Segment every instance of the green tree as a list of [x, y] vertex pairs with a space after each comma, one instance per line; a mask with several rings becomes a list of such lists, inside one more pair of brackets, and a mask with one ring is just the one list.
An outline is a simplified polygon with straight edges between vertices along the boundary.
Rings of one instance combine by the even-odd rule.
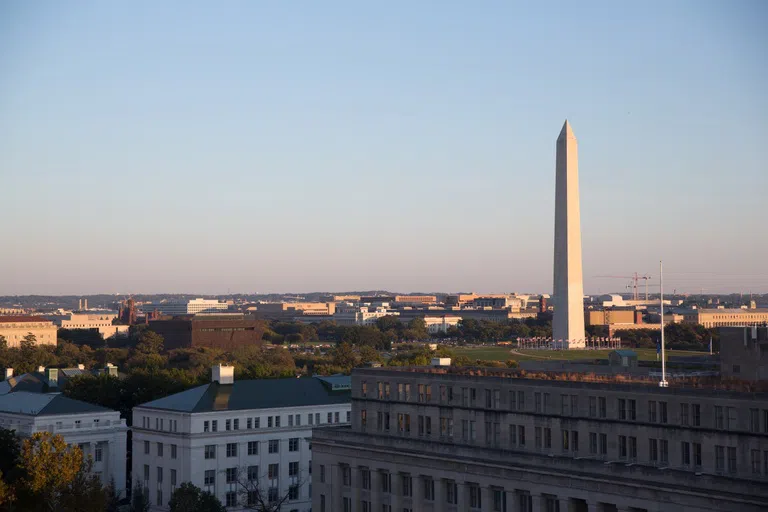
[[347, 343], [341, 343], [335, 347], [332, 353], [332, 363], [333, 365], [344, 369], [344, 372], [349, 372], [353, 368], [359, 364], [359, 360], [351, 345]]
[[170, 512], [223, 512], [226, 510], [217, 498], [209, 492], [205, 492], [193, 484], [185, 481], [173, 493], [169, 502]]
[[137, 480], [133, 488], [131, 495], [131, 503], [130, 512], [149, 512], [150, 506], [149, 491], [141, 485], [141, 483]]
[[6, 336], [0, 335], [0, 353], [2, 353], [6, 350], [8, 349], [8, 343], [5, 337]]
[[143, 354], [158, 354], [162, 352], [164, 347], [164, 339], [161, 335], [149, 330], [143, 330], [138, 336], [136, 347], [136, 351], [137, 351]]
[[34, 355], [36, 344], [36, 336], [30, 332], [21, 340], [19, 345], [21, 353], [22, 358], [26, 360], [30, 360], [34, 359]]

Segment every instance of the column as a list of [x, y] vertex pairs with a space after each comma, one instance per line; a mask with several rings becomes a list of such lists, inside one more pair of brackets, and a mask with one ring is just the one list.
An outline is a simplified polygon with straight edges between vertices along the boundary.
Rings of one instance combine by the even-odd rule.
[[506, 502], [506, 507], [505, 512], [518, 512], [518, 500], [516, 492], [513, 490], [504, 491], [504, 495]]
[[442, 511], [445, 506], [445, 481], [440, 478], [435, 478], [434, 483], [434, 505], [433, 510], [436, 512]]
[[424, 497], [424, 480], [422, 476], [418, 475], [412, 475], [412, 508], [415, 510], [422, 510], [423, 503]]
[[381, 496], [381, 488], [382, 484], [381, 475], [380, 471], [375, 469], [371, 469], [371, 501], [372, 509], [377, 512], [380, 512], [382, 503]]
[[457, 507], [459, 511], [464, 511], [469, 509], [469, 498], [468, 493], [466, 487], [466, 483], [462, 482], [457, 482], [457, 498], [458, 507]]
[[391, 472], [391, 482], [392, 486], [391, 491], [391, 504], [393, 512], [397, 511], [399, 512], [402, 510], [402, 506], [403, 501], [402, 496], [402, 474], [398, 472]]
[[351, 467], [351, 487], [352, 491], [351, 495], [352, 503], [352, 512], [360, 512], [361, 508], [360, 506], [361, 492], [361, 471], [360, 467]]
[[537, 493], [537, 494], [532, 493], [531, 496], [532, 504], [532, 508], [533, 512], [544, 512], [544, 501], [541, 495]]
[[331, 478], [331, 493], [328, 505], [329, 503], [330, 510], [343, 510], [342, 497], [342, 484], [341, 465], [333, 465], [330, 472]]
[[569, 512], [570, 508], [570, 499], [566, 497], [558, 497], [559, 505], [559, 511], [562, 512]]
[[489, 487], [480, 487], [481, 507], [481, 512], [492, 512], [493, 490]]

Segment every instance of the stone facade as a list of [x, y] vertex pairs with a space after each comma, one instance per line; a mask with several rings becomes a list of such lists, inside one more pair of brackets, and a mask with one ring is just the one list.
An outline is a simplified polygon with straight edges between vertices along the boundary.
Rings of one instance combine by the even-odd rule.
[[660, 388], [654, 385], [525, 379], [510, 370], [477, 372], [426, 368], [405, 370], [359, 368], [353, 372], [352, 427], [317, 430], [313, 435], [313, 512], [474, 511], [492, 512], [672, 511], [676, 512], [755, 511], [768, 509], [768, 394], [731, 392], [697, 388]]
[[720, 328], [720, 343], [721, 375], [749, 380], [768, 380], [768, 327], [724, 327]]

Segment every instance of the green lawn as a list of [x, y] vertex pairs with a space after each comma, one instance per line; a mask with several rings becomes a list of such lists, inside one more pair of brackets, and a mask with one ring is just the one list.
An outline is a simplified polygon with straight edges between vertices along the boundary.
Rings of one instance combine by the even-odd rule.
[[[511, 353], [512, 347], [483, 346], [481, 347], [458, 347], [454, 349], [457, 355], [465, 355], [472, 359], [504, 361], [511, 359], [518, 360], [532, 360], [544, 358], [554, 360], [604, 359], [606, 359], [610, 350], [579, 350], [563, 351], [535, 350], [523, 349], [519, 351], [521, 355]], [[656, 349], [632, 349], [637, 353], [640, 360], [656, 361]], [[703, 355], [703, 352], [677, 351], [670, 350], [666, 352], [667, 356], [680, 356]]]

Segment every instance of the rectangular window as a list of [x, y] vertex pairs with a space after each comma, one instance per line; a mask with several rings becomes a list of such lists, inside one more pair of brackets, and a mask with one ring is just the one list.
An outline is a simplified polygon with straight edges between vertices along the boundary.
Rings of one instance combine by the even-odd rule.
[[599, 451], [600, 455], [606, 455], [607, 453], [607, 434], [602, 433], [600, 434], [599, 435]]
[[383, 493], [391, 493], [391, 474], [386, 471], [382, 471], [380, 476], [381, 478], [381, 489]]
[[232, 424], [231, 419], [226, 419], [225, 422], [225, 429], [226, 431], [230, 431], [232, 428], [231, 429]]
[[236, 457], [237, 455], [237, 444], [235, 443], [227, 443], [226, 448], [226, 456], [229, 457]]
[[274, 480], [278, 478], [279, 476], [279, 464], [269, 464], [268, 467], [268, 479], [270, 480]]
[[207, 486], [211, 486], [215, 485], [215, 470], [206, 470], [204, 474], [204, 485]]
[[760, 432], [760, 422], [759, 409], [751, 408], [750, 411], [750, 432]]
[[279, 453], [279, 440], [277, 439], [272, 439], [268, 441], [268, 453]]
[[517, 396], [518, 394], [517, 398], [518, 410], [524, 410], [525, 408], [525, 395], [524, 391], [518, 391]]
[[212, 428], [212, 432], [217, 432], [218, 428], [217, 427], [217, 420], [212, 420], [211, 424]]
[[653, 438], [649, 439], [649, 461], [656, 464], [659, 460], [658, 449], [658, 440]]
[[231, 468], [226, 468], [226, 482], [229, 483], [233, 483], [237, 482], [237, 467], [233, 467]]
[[597, 454], [598, 446], [598, 440], [597, 433], [591, 433], [593, 432], [589, 433], [589, 452], [592, 456], [593, 455]]
[[171, 453], [171, 459], [176, 459], [177, 457], [177, 446], [176, 444], [172, 444], [170, 445]]
[[260, 427], [260, 417], [254, 417], [254, 427], [255, 429], [259, 429]]
[[636, 400], [632, 399], [627, 400], [629, 408], [628, 415], [628, 419], [633, 421], [636, 420]]
[[665, 465], [667, 465], [669, 461], [668, 454], [668, 440], [661, 439], [659, 443], [660, 453], [660, 462]]
[[319, 479], [320, 483], [325, 483], [325, 466], [323, 465], [319, 465], [320, 472], [319, 475]]
[[[525, 426], [519, 424], [518, 429], [518, 443], [520, 447], [525, 446]], [[474, 424], [474, 421], [470, 423]]]
[[540, 413], [542, 412], [542, 396], [541, 392], [535, 392], [534, 395], [534, 408], [535, 412]]
[[619, 399], [618, 400], [618, 416], [620, 420], [624, 420], [627, 419], [626, 399], [621, 398]]
[[424, 495], [424, 499], [428, 501], [434, 501], [435, 497], [434, 479], [428, 477], [424, 477], [423, 482], [424, 489], [423, 493]]
[[412, 476], [406, 474], [401, 475], [402, 483], [402, 496], [407, 497], [412, 497]]
[[627, 437], [620, 434], [619, 439], [619, 457], [623, 459], [627, 459]]
[[176, 469], [171, 469], [170, 472], [170, 482], [172, 487], [175, 487], [177, 484], [177, 474]]
[[246, 421], [246, 428], [250, 430], [251, 428], [252, 430], [253, 426], [252, 418], [247, 418]]
[[629, 458], [634, 461], [637, 460], [637, 438], [633, 436], [628, 437], [629, 451]]
[[693, 443], [693, 447], [694, 463], [695, 467], [701, 467], [702, 465], [702, 447], [700, 443]]
[[310, 413], [307, 415], [307, 419], [308, 425], [313, 425], [313, 415], [314, 414]]
[[544, 448], [547, 449], [551, 449], [552, 441], [551, 428], [545, 426], [544, 431]]
[[728, 472], [733, 474], [737, 473], [737, 454], [736, 447], [727, 447], [728, 461]]
[[689, 425], [689, 404], [685, 403], [681, 403], [680, 406], [680, 419], [681, 425], [685, 426]]
[[715, 467], [716, 471], [723, 472], [725, 468], [725, 448], [719, 445], [715, 445]]
[[163, 447], [163, 443], [159, 442], [157, 444], [157, 455], [158, 457], [162, 457], [164, 452]]
[[97, 445], [94, 452], [94, 461], [97, 462], [101, 462], [102, 460], [103, 454], [103, 450], [101, 446]]
[[361, 476], [361, 483], [362, 489], [367, 490], [371, 490], [371, 477], [370, 470], [366, 468], [361, 468], [360, 472]]
[[204, 432], [209, 432], [210, 426], [210, 422], [208, 421], [204, 421]]
[[216, 457], [216, 446], [214, 445], [205, 445], [204, 451], [205, 455], [205, 459], [215, 459]]
[[144, 441], [144, 454], [147, 454], [147, 456], [150, 452], [150, 442], [148, 441]]
[[258, 455], [258, 441], [249, 441], [247, 444], [247, 453], [249, 456], [254, 455]]
[[656, 401], [649, 400], [648, 403], [648, 421], [653, 423], [657, 422], [657, 412]]
[[342, 478], [342, 484], [347, 487], [351, 486], [351, 467], [347, 465], [343, 465], [341, 466]]
[[753, 474], [761, 474], [761, 469], [760, 450], [752, 449], [750, 453], [751, 453], [751, 469]]
[[569, 451], [569, 434], [568, 430], [562, 430], [561, 434], [562, 442], [562, 451], [565, 452]]
[[247, 467], [247, 480], [253, 482], [258, 481], [258, 465], [252, 465]]
[[474, 508], [479, 509], [481, 505], [480, 487], [476, 484], [472, 484], [468, 486], [469, 488], [470, 508]]
[[448, 504], [458, 504], [458, 487], [456, 482], [452, 481], [446, 481], [446, 500]]
[[163, 468], [161, 467], [157, 467], [157, 481], [158, 483], [162, 483], [163, 481]]
[[535, 448], [539, 451], [542, 447], [542, 427], [536, 426], [535, 429]]
[[228, 507], [233, 507], [237, 506], [237, 493], [234, 491], [228, 491], [225, 495], [225, 506]]
[[691, 404], [692, 416], [692, 425], [695, 426], [701, 426], [701, 421], [700, 404]]
[[658, 402], [659, 408], [659, 422], [663, 424], [669, 423], [668, 422], [668, 406], [667, 402], [663, 401], [659, 401], [661, 402]]
[[690, 443], [683, 441], [681, 444], [681, 466], [690, 466], [691, 462]]
[[277, 428], [281, 427], [281, 416], [277, 415], [279, 416], [275, 416], [275, 427]]
[[727, 420], [726, 429], [733, 429], [737, 428], [738, 421], [737, 418], [737, 411], [735, 407], [726, 407], [726, 422]]
[[290, 438], [289, 441], [289, 452], [295, 452], [299, 450], [299, 438]]
[[163, 500], [163, 496], [161, 488], [156, 491], [156, 502], [157, 506], [162, 506], [164, 505]]
[[714, 406], [715, 414], [715, 428], [719, 429], [723, 429], [725, 427], [724, 422], [724, 414], [723, 407], [719, 406]]
[[268, 416], [267, 419], [267, 427], [272, 429], [274, 421], [273, 420], [273, 416]]
[[293, 422], [294, 418], [293, 415], [288, 415], [288, 426], [291, 427], [293, 426]]
[[607, 416], [607, 401], [605, 397], [598, 397], [599, 413], [599, 417], [602, 418], [606, 418]]
[[589, 396], [589, 417], [596, 417], [597, 415], [597, 397], [593, 396]]
[[[509, 426], [509, 439], [510, 445], [515, 446], [517, 443], [517, 425], [511, 424]], [[466, 422], [468, 420], [462, 420]]]
[[144, 477], [145, 482], [148, 482], [149, 479], [150, 469], [149, 465], [145, 464], [143, 467]]

